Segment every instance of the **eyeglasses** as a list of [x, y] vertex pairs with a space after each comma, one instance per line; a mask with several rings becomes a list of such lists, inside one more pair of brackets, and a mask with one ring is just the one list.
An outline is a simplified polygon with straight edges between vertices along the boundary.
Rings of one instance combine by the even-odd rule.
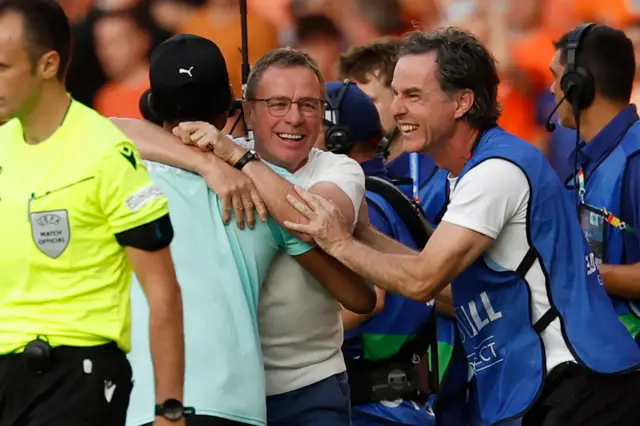
[[271, 115], [278, 117], [282, 117], [288, 113], [292, 104], [297, 104], [300, 110], [304, 115], [311, 116], [318, 114], [321, 110], [324, 103], [323, 99], [309, 97], [305, 98], [301, 98], [296, 101], [286, 97], [276, 97], [272, 98], [256, 98], [248, 100], [251, 102], [265, 102]]

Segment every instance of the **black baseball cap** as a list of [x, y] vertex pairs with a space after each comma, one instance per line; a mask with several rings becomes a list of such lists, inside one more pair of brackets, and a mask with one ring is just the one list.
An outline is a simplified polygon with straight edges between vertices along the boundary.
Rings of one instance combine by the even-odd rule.
[[180, 34], [170, 38], [155, 48], [151, 55], [149, 76], [151, 88], [143, 94], [140, 100], [140, 109], [144, 117], [155, 122], [182, 120], [200, 120], [207, 121], [214, 116], [228, 111], [231, 103], [231, 92], [226, 62], [218, 46], [210, 40], [190, 34]]

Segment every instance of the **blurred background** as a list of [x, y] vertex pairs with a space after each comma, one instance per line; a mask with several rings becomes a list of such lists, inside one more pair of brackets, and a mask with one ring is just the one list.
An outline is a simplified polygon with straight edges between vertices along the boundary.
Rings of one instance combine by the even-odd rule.
[[[544, 130], [544, 122], [554, 103], [547, 89], [553, 80], [548, 66], [554, 53], [552, 42], [579, 23], [589, 20], [625, 29], [634, 42], [640, 46], [640, 0], [295, 0], [248, 0], [249, 60], [253, 63], [268, 50], [281, 46], [293, 46], [306, 51], [317, 60], [327, 80], [336, 79], [335, 65], [339, 54], [350, 46], [364, 44], [382, 36], [400, 35], [415, 28], [426, 31], [445, 25], [456, 25], [473, 32], [490, 48], [498, 61], [502, 81], [499, 94], [504, 113], [500, 125], [536, 145], [552, 157], [554, 148], [562, 143], [562, 132], [549, 135]], [[68, 88], [75, 98], [107, 116], [140, 117], [137, 100], [148, 87], [148, 56], [154, 46], [175, 33], [193, 33], [210, 39], [219, 45], [226, 58], [236, 97], [241, 95], [241, 32], [238, 0], [59, 0], [72, 20], [74, 27], [74, 56], [68, 76]]]

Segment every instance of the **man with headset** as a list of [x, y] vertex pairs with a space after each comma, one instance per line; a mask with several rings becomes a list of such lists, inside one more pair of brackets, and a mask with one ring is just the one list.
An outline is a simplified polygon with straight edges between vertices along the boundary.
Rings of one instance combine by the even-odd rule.
[[[424, 360], [430, 337], [434, 337], [433, 303], [421, 303], [377, 288], [378, 298], [376, 310], [370, 314], [360, 315], [343, 308], [341, 313], [345, 331], [345, 341], [343, 348], [351, 390], [352, 422], [354, 426], [397, 424], [435, 424], [433, 412], [426, 405], [427, 393], [421, 391], [416, 366], [412, 357], [414, 353]], [[384, 157], [376, 152], [383, 137], [379, 115], [374, 104], [355, 83], [346, 81], [326, 83], [327, 101], [324, 124], [326, 129], [319, 147], [337, 154], [346, 154], [362, 166], [369, 187], [365, 193], [369, 220], [374, 228], [412, 249], [420, 249], [426, 242], [426, 238], [422, 239], [416, 237], [409, 222], [421, 219], [419, 210], [411, 210], [411, 201], [392, 185], [398, 180], [389, 173], [385, 166]], [[399, 374], [408, 379], [402, 388], [394, 389], [387, 382], [390, 372], [397, 367]], [[409, 207], [409, 211], [402, 216], [397, 209], [399, 203]], [[374, 385], [379, 388], [376, 396], [372, 391]], [[376, 183], [376, 190], [371, 188], [371, 183]]]
[[556, 52], [551, 64], [551, 70], [555, 78], [552, 88], [556, 98], [560, 125], [577, 130], [575, 150], [571, 154], [571, 175], [567, 177], [565, 183], [577, 203], [581, 226], [592, 249], [606, 289], [614, 303], [617, 313], [636, 341], [640, 342], [640, 170], [640, 126], [635, 105], [629, 105], [635, 73], [635, 61], [632, 43], [621, 30], [589, 23], [580, 26], [565, 35], [555, 44]]

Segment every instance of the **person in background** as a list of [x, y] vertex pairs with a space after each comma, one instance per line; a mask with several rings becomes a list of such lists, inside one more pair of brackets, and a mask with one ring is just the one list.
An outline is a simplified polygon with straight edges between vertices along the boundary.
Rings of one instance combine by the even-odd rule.
[[388, 135], [395, 134], [388, 147], [388, 161], [392, 161], [402, 153], [402, 142], [401, 133], [396, 131], [396, 125], [390, 107], [394, 95], [391, 87], [391, 83], [396, 62], [395, 58], [403, 42], [401, 38], [391, 37], [385, 37], [368, 44], [351, 47], [339, 57], [338, 68], [338, 79], [343, 80], [348, 79], [356, 83], [361, 90], [372, 100], [378, 111], [384, 133]]
[[[427, 407], [427, 390], [419, 388], [407, 388], [403, 394], [386, 392], [378, 398], [371, 399], [371, 387], [387, 385], [387, 374], [392, 365], [413, 382], [419, 381], [413, 356], [418, 356], [426, 364], [430, 327], [434, 304], [419, 303], [377, 288], [377, 307], [371, 314], [361, 315], [342, 308], [342, 316], [345, 332], [345, 341], [343, 348], [351, 390], [352, 414], [352, 426], [383, 425], [391, 422], [410, 425], [424, 425], [435, 424], [433, 412]], [[383, 156], [377, 153], [377, 147], [383, 137], [379, 116], [375, 106], [365, 93], [352, 82], [327, 82], [327, 117], [325, 133], [321, 137], [321, 146], [339, 154], [345, 154], [360, 164], [366, 176], [374, 176], [393, 182], [394, 178], [388, 173]], [[381, 195], [368, 191], [364, 194], [367, 200], [369, 221], [375, 229], [413, 249], [418, 246], [407, 225], [390, 202]], [[374, 378], [381, 373], [384, 378], [383, 382]]]
[[137, 22], [143, 25], [145, 33], [149, 34], [151, 46], [155, 46], [168, 38], [171, 34], [159, 28], [152, 18], [148, 8], [148, 2], [136, 0], [100, 0], [93, 2], [92, 7], [84, 18], [72, 24], [72, 48], [74, 53], [69, 66], [66, 83], [70, 93], [74, 99], [93, 108], [95, 95], [100, 88], [107, 82], [107, 78], [97, 57], [94, 29], [94, 23], [101, 17], [103, 13], [128, 11], [135, 14]]
[[303, 201], [290, 195], [288, 199], [310, 223], [284, 223], [290, 230], [309, 234], [330, 254], [375, 285], [419, 301], [432, 300], [451, 284], [457, 322], [473, 378], [470, 389], [473, 425], [515, 421], [525, 426], [567, 424], [632, 426], [640, 415], [640, 398], [635, 390], [640, 384], [640, 350], [619, 320], [601, 283], [602, 279], [576, 216], [576, 207], [542, 153], [529, 143], [506, 132], [496, 125], [500, 114], [497, 101], [499, 79], [493, 56], [473, 35], [455, 28], [447, 28], [431, 33], [410, 34], [397, 62], [392, 84], [397, 94], [392, 107], [404, 134], [404, 149], [431, 154], [440, 167], [448, 171], [452, 189], [447, 211], [421, 253], [413, 256], [408, 248], [403, 255], [387, 236], [368, 230], [351, 234], [340, 220], [340, 212], [324, 198], [296, 188]]
[[551, 82], [548, 70], [548, 64], [554, 53], [550, 43], [559, 35], [548, 28], [544, 20], [545, 0], [522, 0], [516, 3], [500, 0], [490, 0], [485, 2], [480, 2], [480, 13], [486, 36], [479, 39], [485, 40], [491, 51], [496, 57], [498, 70], [501, 81], [499, 86], [498, 99], [502, 107], [502, 114], [498, 124], [507, 131], [528, 141], [546, 153], [547, 149], [547, 134], [536, 118], [536, 100], [540, 94], [546, 92]]
[[[184, 377], [182, 302], [169, 247], [173, 234], [166, 198], [150, 179], [134, 145], [108, 120], [69, 97], [64, 83], [71, 52], [71, 27], [61, 7], [54, 0], [0, 0], [0, 119], [10, 119], [0, 129], [0, 234], [0, 268], [3, 272], [0, 290], [0, 424], [123, 425], [132, 387], [131, 369], [125, 354], [131, 349], [130, 284], [133, 271], [138, 276], [150, 309], [150, 338], [155, 382], [153, 402], [159, 404], [182, 401]], [[184, 425], [184, 420], [171, 423], [161, 418], [155, 425]]]
[[406, 31], [409, 25], [405, 20], [405, 16], [399, 0], [349, 0], [339, 1], [323, 0], [308, 2], [304, 0], [293, 0], [291, 4], [294, 16], [301, 14], [325, 14], [331, 18], [344, 36], [347, 45], [359, 45], [372, 42], [383, 36], [400, 35]]
[[94, 24], [94, 31], [96, 54], [108, 80], [98, 91], [95, 96], [94, 102], [96, 110], [106, 116], [114, 116], [136, 118], [142, 118], [138, 109], [138, 100], [149, 84], [148, 77], [149, 70], [148, 53], [151, 47], [151, 40], [135, 11], [124, 11], [104, 12]]
[[181, 28], [185, 25], [185, 23], [192, 19], [199, 9], [206, 4], [207, 0], [150, 0], [150, 13], [153, 18], [161, 28], [173, 34], [177, 34]]
[[[176, 235], [171, 247], [186, 306], [185, 318], [187, 367], [185, 394], [185, 403], [195, 406], [196, 415], [187, 417], [187, 425], [266, 425], [265, 411], [266, 397], [257, 320], [260, 289], [276, 253], [284, 251], [328, 288], [356, 280], [364, 287], [364, 283], [350, 271], [320, 250], [295, 239], [268, 217], [263, 203], [249, 177], [209, 153], [206, 160], [207, 178], [156, 162], [148, 162], [149, 174], [167, 195]], [[151, 109], [162, 126], [143, 133], [131, 133], [132, 139], [141, 146], [160, 145], [168, 138], [168, 145], [181, 144], [168, 133], [184, 120], [199, 120], [220, 128], [226, 121], [231, 95], [225, 62], [219, 49], [209, 40], [190, 35], [178, 35], [154, 49], [151, 65]], [[130, 355], [135, 383], [128, 415], [128, 424], [138, 426], [152, 421], [153, 379], [148, 349], [148, 309], [139, 287], [134, 285], [132, 293], [133, 333], [134, 348]], [[251, 209], [236, 216], [236, 226], [224, 226], [231, 218], [229, 212], [233, 205], [226, 196], [230, 187], [251, 188], [249, 193], [239, 190], [233, 195], [252, 203], [260, 218], [257, 222]], [[267, 182], [274, 174], [271, 169], [287, 180], [295, 180], [286, 170], [247, 161], [239, 170], [257, 169], [259, 180]], [[275, 187], [264, 196], [281, 202], [282, 195]], [[179, 145], [187, 150], [182, 159], [199, 155]], [[112, 119], [126, 130], [127, 120]], [[215, 188], [216, 193], [207, 189], [207, 181]], [[185, 72], [176, 74], [175, 70], [190, 70], [191, 74]], [[235, 327], [225, 326], [230, 320]]]
[[[208, 0], [206, 4], [197, 10], [191, 19], [186, 21], [177, 29], [178, 33], [188, 33], [198, 35], [214, 42], [219, 46], [227, 62], [230, 75], [230, 80], [234, 93], [242, 94], [242, 82], [241, 27], [239, 3], [237, 0]], [[267, 20], [250, 8], [248, 8], [247, 22], [248, 26], [248, 51], [250, 64], [254, 64], [267, 52], [279, 46], [278, 33], [275, 27]]]
[[[562, 126], [578, 130], [582, 143], [574, 146], [570, 156], [571, 174], [564, 177], [567, 187], [571, 191], [572, 201], [576, 201], [581, 225], [592, 249], [607, 291], [612, 298], [620, 319], [635, 339], [640, 343], [640, 183], [640, 128], [636, 106], [629, 104], [636, 72], [633, 43], [622, 31], [603, 25], [584, 24], [563, 36], [555, 45], [556, 53], [550, 66], [555, 80], [552, 88], [557, 102], [562, 102], [558, 110], [559, 121]], [[576, 86], [568, 88], [571, 82]]]
[[324, 78], [328, 80], [334, 80], [336, 72], [335, 65], [341, 52], [341, 48], [343, 43], [342, 36], [340, 32], [331, 19], [324, 15], [306, 15], [295, 20], [295, 47], [300, 50], [310, 55], [317, 63]]

